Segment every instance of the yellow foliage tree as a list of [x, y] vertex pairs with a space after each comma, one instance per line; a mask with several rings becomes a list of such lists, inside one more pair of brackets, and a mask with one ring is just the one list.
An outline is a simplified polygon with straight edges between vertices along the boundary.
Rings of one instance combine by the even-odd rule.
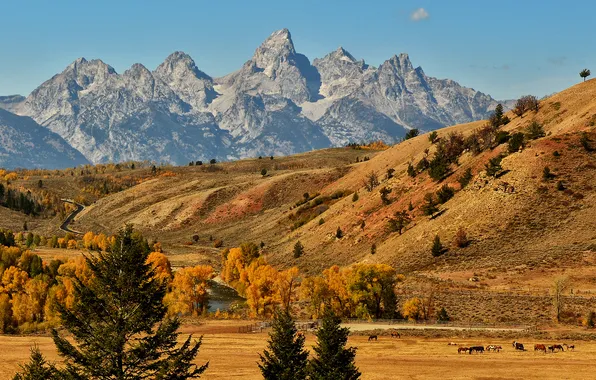
[[402, 313], [404, 317], [410, 320], [420, 320], [423, 316], [423, 307], [424, 309], [423, 301], [417, 297], [406, 300], [403, 306]]
[[309, 301], [309, 305], [312, 317], [318, 319], [324, 309], [326, 303], [329, 304], [331, 299], [331, 293], [328, 285], [324, 278], [318, 276], [314, 277], [307, 277], [300, 283], [300, 299], [303, 300]]
[[147, 263], [151, 265], [155, 272], [155, 277], [159, 279], [168, 283], [172, 280], [172, 272], [171, 265], [167, 257], [163, 253], [157, 252], [151, 252], [147, 259]]
[[185, 268], [176, 271], [171, 285], [172, 289], [166, 296], [165, 302], [168, 306], [170, 313], [175, 314], [193, 315], [196, 316], [202, 313], [208, 306], [208, 281], [214, 277], [213, 268], [209, 266], [200, 265], [195, 267]]
[[274, 268], [269, 265], [263, 265], [255, 260], [247, 269], [248, 286], [246, 292], [247, 303], [253, 316], [265, 316], [272, 315], [274, 308], [277, 303], [277, 290], [275, 285], [278, 273]]
[[282, 307], [286, 310], [289, 310], [291, 304], [296, 298], [296, 290], [299, 285], [298, 281], [299, 279], [299, 270], [297, 267], [293, 267], [287, 270], [282, 271], [277, 274], [277, 278], [275, 283], [277, 290], [278, 296], [281, 302]]
[[0, 292], [4, 292], [9, 294], [13, 294], [17, 293], [24, 292], [26, 284], [29, 278], [27, 272], [23, 271], [15, 266], [11, 266], [3, 272], [1, 283]]

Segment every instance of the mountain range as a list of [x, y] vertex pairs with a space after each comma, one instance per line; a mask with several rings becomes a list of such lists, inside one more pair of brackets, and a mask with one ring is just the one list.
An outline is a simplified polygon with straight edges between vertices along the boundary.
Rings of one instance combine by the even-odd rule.
[[[382, 140], [390, 144], [399, 141], [409, 129], [430, 130], [486, 118], [498, 103], [490, 96], [452, 81], [428, 77], [420, 67], [414, 67], [406, 53], [394, 56], [377, 67], [370, 66], [341, 47], [322, 58], [311, 60], [296, 51], [289, 30], [283, 29], [273, 33], [256, 50], [253, 56], [237, 71], [220, 78], [214, 78], [201, 71], [190, 56], [182, 52], [173, 53], [153, 71], [137, 63], [121, 74], [101, 60], [77, 59], [62, 72], [43, 83], [28, 96], [0, 97], [0, 108], [28, 118], [11, 118], [12, 128], [26, 128], [33, 121], [61, 138], [83, 155], [83, 159], [65, 150], [64, 163], [70, 166], [87, 161], [94, 163], [140, 160], [184, 164], [190, 161], [211, 159], [226, 160], [263, 155], [285, 155], [355, 142]], [[7, 166], [8, 161], [0, 159], [0, 165]], [[25, 161], [18, 166], [34, 165]], [[34, 149], [46, 149], [40, 145]]]

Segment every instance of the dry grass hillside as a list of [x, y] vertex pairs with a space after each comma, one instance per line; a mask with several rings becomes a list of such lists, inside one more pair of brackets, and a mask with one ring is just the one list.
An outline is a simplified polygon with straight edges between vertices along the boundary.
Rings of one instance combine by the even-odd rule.
[[[359, 262], [389, 263], [408, 276], [403, 294], [428, 292], [429, 287], [437, 290], [438, 301], [463, 318], [519, 320], [520, 315], [530, 312], [537, 318], [547, 317], [541, 309], [548, 308], [548, 290], [554, 277], [565, 275], [571, 277], [577, 294], [592, 295], [596, 288], [596, 153], [582, 146], [580, 139], [584, 133], [596, 150], [596, 80], [590, 80], [541, 101], [539, 111], [529, 111], [521, 117], [508, 113], [511, 122], [499, 129], [512, 133], [523, 132], [532, 121], [542, 123], [546, 136], [527, 142], [524, 150], [506, 155], [502, 160], [503, 174], [495, 178], [485, 174], [485, 166], [490, 159], [508, 152], [506, 143], [476, 155], [464, 151], [450, 174], [440, 182], [433, 181], [426, 171], [413, 178], [407, 174], [408, 163], [417, 163], [425, 156], [432, 157], [436, 148], [425, 134], [382, 151], [358, 150], [349, 148], [322, 150], [289, 157], [253, 159], [220, 164], [163, 169], [158, 175], [147, 177], [146, 169], [136, 171], [143, 179], [138, 185], [98, 199], [78, 216], [73, 226], [76, 230], [112, 233], [124, 223], [132, 223], [149, 237], [162, 241], [166, 252], [178, 263], [208, 263], [218, 266], [220, 247], [213, 247], [221, 239], [224, 248], [235, 246], [245, 241], [264, 242], [267, 260], [278, 267], [299, 266], [305, 273], [317, 273], [333, 264], [344, 265]], [[426, 193], [437, 191], [445, 183], [456, 190], [454, 197], [439, 206], [440, 212], [433, 218], [424, 215], [421, 209]], [[407, 210], [413, 219], [401, 234], [388, 231], [388, 221], [396, 212]], [[439, 138], [455, 132], [468, 136], [487, 123], [483, 121], [438, 130]], [[54, 187], [58, 193], [63, 186], [66, 196], [74, 196], [79, 189], [63, 177]], [[29, 221], [34, 230], [51, 231], [57, 221], [50, 219]], [[463, 228], [471, 243], [460, 249], [453, 244], [455, 233]], [[369, 193], [362, 183], [370, 173], [378, 174], [381, 183]], [[437, 258], [431, 255], [432, 241], [437, 234], [447, 251]], [[594, 303], [590, 297], [571, 301], [578, 314]], [[469, 168], [474, 176], [469, 184], [461, 190], [458, 178]], [[298, 240], [305, 246], [305, 254], [296, 260], [291, 249]], [[383, 187], [390, 189], [389, 204], [383, 203], [379, 191]], [[11, 227], [17, 230], [24, 218], [14, 217]], [[546, 166], [555, 177], [545, 180], [542, 176]], [[465, 305], [482, 305], [480, 315]], [[343, 238], [335, 237], [338, 227], [343, 231]], [[394, 169], [393, 178], [387, 178], [387, 169]], [[526, 297], [537, 297], [529, 306]], [[199, 235], [199, 242], [193, 242], [193, 235]], [[461, 302], [476, 297], [476, 302]], [[507, 292], [515, 292], [514, 300]]]

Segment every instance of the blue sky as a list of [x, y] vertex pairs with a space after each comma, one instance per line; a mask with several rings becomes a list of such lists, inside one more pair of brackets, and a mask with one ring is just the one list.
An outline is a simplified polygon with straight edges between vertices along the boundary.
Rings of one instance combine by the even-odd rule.
[[596, 58], [591, 1], [507, 0], [498, 1], [436, 0], [401, 1], [299, 0], [291, 2], [280, 0], [152, 1], [112, 0], [94, 1], [4, 0], [0, 4], [0, 95], [27, 94], [78, 57], [100, 58], [121, 73], [137, 61], [153, 70], [172, 51], [181, 50], [191, 55], [200, 69], [212, 76], [220, 76], [236, 70], [251, 57], [256, 47], [273, 31], [285, 27], [290, 30], [297, 50], [312, 59], [321, 57], [340, 46], [375, 67], [396, 53], [408, 52], [414, 66], [422, 66], [427, 75], [452, 79], [503, 100], [526, 94], [541, 96], [560, 90], [580, 81], [578, 73], [584, 66], [596, 72]]

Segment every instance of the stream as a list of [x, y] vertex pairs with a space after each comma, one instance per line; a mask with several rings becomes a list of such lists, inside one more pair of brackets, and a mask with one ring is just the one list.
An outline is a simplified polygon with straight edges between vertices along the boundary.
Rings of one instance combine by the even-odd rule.
[[245, 299], [238, 295], [238, 293], [232, 288], [228, 286], [216, 278], [217, 279], [209, 281], [209, 287], [208, 291], [209, 295], [209, 303], [208, 312], [216, 312], [218, 308], [222, 312], [230, 309], [233, 305], [245, 302]]

